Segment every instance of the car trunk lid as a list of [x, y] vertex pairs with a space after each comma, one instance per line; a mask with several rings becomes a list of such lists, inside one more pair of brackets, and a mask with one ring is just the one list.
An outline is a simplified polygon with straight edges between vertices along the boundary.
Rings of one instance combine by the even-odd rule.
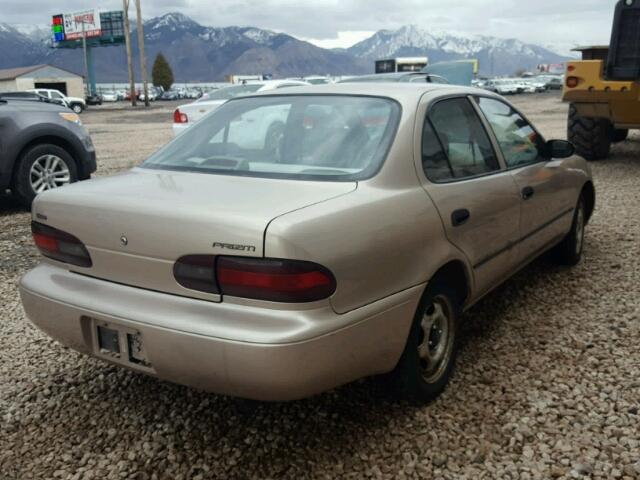
[[272, 219], [294, 210], [348, 193], [356, 188], [356, 182], [316, 182], [245, 177], [238, 176], [136, 169], [123, 175], [78, 183], [40, 195], [34, 203], [33, 214], [35, 220], [72, 234], [83, 242], [91, 255], [93, 266], [88, 268], [74, 267], [70, 269], [98, 278], [149, 289], [201, 298], [216, 299], [215, 295], [188, 290], [178, 284], [173, 275], [173, 265], [180, 256], [197, 254], [249, 256], [263, 257], [264, 232]]

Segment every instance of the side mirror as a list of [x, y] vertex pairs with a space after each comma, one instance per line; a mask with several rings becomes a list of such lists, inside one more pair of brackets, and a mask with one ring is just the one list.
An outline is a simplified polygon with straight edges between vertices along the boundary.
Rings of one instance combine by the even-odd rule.
[[550, 140], [545, 143], [544, 149], [545, 153], [548, 158], [555, 159], [561, 159], [571, 157], [575, 152], [575, 148], [571, 142], [563, 140]]

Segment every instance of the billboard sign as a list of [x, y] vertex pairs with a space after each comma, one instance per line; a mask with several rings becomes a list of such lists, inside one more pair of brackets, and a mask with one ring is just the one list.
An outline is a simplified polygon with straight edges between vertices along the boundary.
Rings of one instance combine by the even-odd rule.
[[54, 15], [52, 23], [52, 30], [54, 41], [59, 42], [70, 40], [74, 40], [83, 38], [83, 34], [87, 38], [102, 36], [100, 15], [98, 11], [94, 9], [74, 13]]

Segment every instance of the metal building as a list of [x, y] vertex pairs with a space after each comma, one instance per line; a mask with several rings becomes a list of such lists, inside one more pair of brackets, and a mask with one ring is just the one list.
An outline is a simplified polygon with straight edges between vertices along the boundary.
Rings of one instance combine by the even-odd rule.
[[23, 91], [36, 88], [57, 89], [65, 95], [84, 98], [85, 96], [84, 80], [82, 76], [67, 70], [50, 65], [43, 64], [32, 66], [0, 70], [0, 92], [19, 91]]

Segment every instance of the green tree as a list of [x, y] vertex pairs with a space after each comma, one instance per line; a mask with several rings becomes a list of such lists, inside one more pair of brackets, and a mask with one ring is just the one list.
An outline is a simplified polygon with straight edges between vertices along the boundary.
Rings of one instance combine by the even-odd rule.
[[154, 86], [161, 86], [165, 91], [169, 90], [174, 82], [174, 76], [171, 67], [165, 57], [160, 52], [155, 59], [152, 70], [152, 81]]

